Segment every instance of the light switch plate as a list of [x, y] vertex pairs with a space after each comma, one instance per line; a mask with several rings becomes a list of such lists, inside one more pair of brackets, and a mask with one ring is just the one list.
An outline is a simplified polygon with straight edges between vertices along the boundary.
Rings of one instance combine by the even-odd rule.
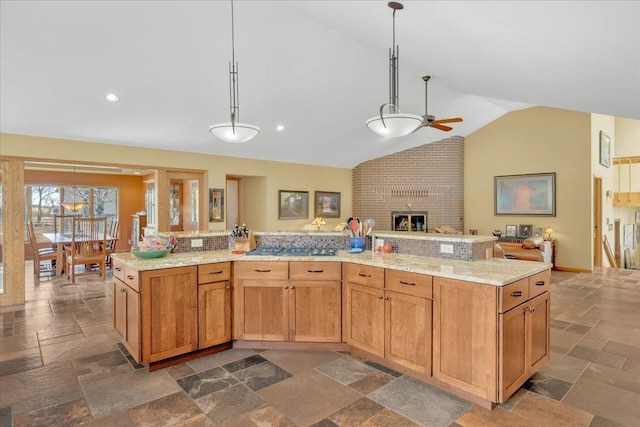
[[192, 239], [191, 242], [191, 247], [194, 248], [199, 248], [203, 247], [203, 239]]
[[441, 244], [440, 247], [440, 252], [442, 253], [453, 254], [453, 245], [449, 244]]

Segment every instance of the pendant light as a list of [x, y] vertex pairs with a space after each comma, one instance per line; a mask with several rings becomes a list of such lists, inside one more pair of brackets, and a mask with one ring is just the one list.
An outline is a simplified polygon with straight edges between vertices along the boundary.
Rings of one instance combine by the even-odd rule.
[[[389, 49], [389, 102], [380, 106], [379, 115], [371, 118], [365, 122], [367, 127], [380, 136], [393, 137], [399, 137], [407, 135], [416, 130], [423, 123], [423, 118], [418, 115], [408, 114], [402, 113], [399, 107], [399, 82], [398, 78], [399, 58], [399, 47], [395, 42], [395, 14], [397, 10], [403, 10], [403, 4], [396, 2], [389, 2], [388, 5], [393, 11], [393, 47]], [[385, 106], [389, 109], [389, 113], [383, 113]]]
[[234, 23], [233, 4], [233, 0], [231, 0], [231, 20], [232, 60], [229, 64], [230, 94], [230, 115], [231, 121], [229, 122], [214, 124], [209, 127], [210, 132], [223, 141], [231, 143], [242, 143], [250, 140], [258, 134], [260, 130], [258, 126], [246, 123], [239, 123], [239, 103], [238, 80], [238, 65], [235, 59]]
[[[76, 202], [76, 194], [78, 193], [78, 189], [76, 185], [76, 168], [74, 164], [73, 169], [73, 186], [71, 187], [73, 195], [73, 202], [66, 202], [60, 203], [64, 208], [75, 213], [84, 208], [88, 206], [88, 203], [84, 202]], [[66, 193], [65, 196], [66, 199]]]

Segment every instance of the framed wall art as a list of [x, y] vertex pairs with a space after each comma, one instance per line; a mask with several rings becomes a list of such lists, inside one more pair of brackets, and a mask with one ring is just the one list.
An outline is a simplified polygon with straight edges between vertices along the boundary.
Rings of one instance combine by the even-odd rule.
[[535, 227], [533, 230], [533, 236], [536, 237], [543, 237], [544, 228], [542, 227]]
[[495, 194], [494, 205], [494, 215], [519, 215], [556, 216], [555, 197], [555, 173], [551, 173], [547, 173], [501, 176], [494, 177], [494, 190]]
[[341, 193], [337, 192], [333, 192], [315, 191], [315, 200], [314, 207], [315, 205], [314, 215], [315, 217], [330, 218], [340, 218], [340, 203]]
[[635, 247], [634, 236], [634, 225], [632, 224], [625, 224], [623, 227], [623, 246], [628, 247]]
[[209, 222], [224, 222], [224, 189], [209, 189]]
[[516, 237], [516, 233], [517, 229], [516, 230], [516, 225], [507, 225], [506, 228], [505, 233], [505, 237]]
[[308, 191], [279, 190], [279, 204], [278, 219], [305, 219], [309, 217], [309, 195]]
[[532, 225], [530, 224], [520, 224], [518, 228], [518, 238], [528, 238], [532, 236]]
[[604, 131], [600, 131], [599, 140], [600, 138], [600, 164], [606, 167], [610, 167], [611, 162], [610, 151], [610, 147], [611, 139]]

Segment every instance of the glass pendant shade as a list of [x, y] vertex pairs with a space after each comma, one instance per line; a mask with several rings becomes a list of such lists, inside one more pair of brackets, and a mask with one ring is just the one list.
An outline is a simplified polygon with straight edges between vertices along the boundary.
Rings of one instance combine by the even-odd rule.
[[417, 115], [401, 113], [388, 113], [381, 116], [378, 115], [367, 120], [366, 123], [367, 127], [378, 135], [388, 137], [400, 137], [408, 135], [417, 129], [423, 123], [423, 117]]
[[249, 141], [259, 133], [260, 129], [258, 126], [246, 123], [235, 123], [228, 122], [211, 125], [209, 128], [210, 132], [223, 141], [230, 143], [243, 143]]

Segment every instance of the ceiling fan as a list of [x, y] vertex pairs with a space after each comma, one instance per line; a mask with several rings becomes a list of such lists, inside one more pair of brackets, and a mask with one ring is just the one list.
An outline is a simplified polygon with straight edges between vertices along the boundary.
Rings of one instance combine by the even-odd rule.
[[425, 115], [421, 117], [423, 117], [423, 122], [414, 132], [423, 127], [430, 127], [444, 131], [449, 131], [454, 128], [442, 124], [446, 123], [450, 123], [461, 122], [464, 120], [459, 117], [454, 118], [442, 119], [436, 120], [435, 115], [429, 115], [427, 107], [428, 93], [428, 82], [431, 76], [425, 75], [421, 77], [425, 83]]

